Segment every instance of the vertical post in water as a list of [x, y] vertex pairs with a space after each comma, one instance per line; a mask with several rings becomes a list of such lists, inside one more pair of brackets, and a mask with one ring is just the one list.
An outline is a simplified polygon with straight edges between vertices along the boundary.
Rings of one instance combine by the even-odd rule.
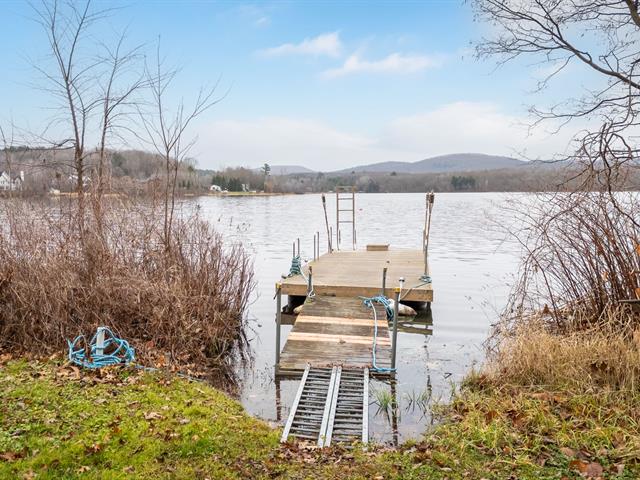
[[397, 337], [397, 331], [399, 310], [400, 294], [400, 288], [396, 287], [395, 291], [394, 306], [393, 326], [392, 335], [392, 341], [391, 364], [391, 368], [394, 369], [396, 368]]
[[277, 282], [276, 285], [276, 305], [277, 309], [276, 316], [276, 343], [275, 348], [276, 368], [280, 362], [280, 354], [281, 332], [281, 326], [282, 304], [282, 300], [281, 283]]
[[329, 252], [330, 254], [333, 250], [333, 232], [332, 227], [330, 227], [329, 232]]
[[352, 189], [352, 249], [356, 251], [356, 245], [357, 243], [356, 238], [355, 213], [356, 209], [355, 200], [355, 186], [353, 186]]
[[316, 256], [317, 247], [316, 242], [317, 244], [317, 238], [314, 233], [313, 248], [313, 257], [314, 261], [315, 261], [317, 257]]
[[428, 279], [430, 274], [429, 263], [428, 259], [429, 241], [431, 218], [433, 207], [435, 195], [432, 191], [426, 195], [426, 201], [425, 222], [423, 246], [424, 252], [424, 278]]
[[340, 250], [340, 187], [336, 187], [336, 250]]
[[299, 257], [300, 255], [300, 251], [301, 253], [300, 246], [300, 238], [298, 238], [297, 241], [297, 253]]
[[292, 247], [292, 258], [295, 258], [296, 254], [295, 247], [295, 242], [294, 240]]
[[384, 267], [383, 269], [382, 282], [382, 288], [381, 295], [384, 297], [386, 297], [386, 281], [387, 271], [387, 267]]

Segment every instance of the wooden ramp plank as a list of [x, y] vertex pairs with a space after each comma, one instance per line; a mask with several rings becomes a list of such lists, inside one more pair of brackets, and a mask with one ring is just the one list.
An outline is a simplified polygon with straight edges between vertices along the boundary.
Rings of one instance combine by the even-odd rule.
[[[372, 361], [374, 322], [372, 309], [364, 306], [360, 298], [348, 298], [316, 296], [306, 302], [287, 339], [281, 354], [277, 373], [284, 374], [302, 372], [308, 364], [319, 367], [341, 366], [345, 367], [372, 368]], [[391, 342], [385, 308], [376, 304], [376, 313], [378, 317], [378, 332], [376, 352], [377, 366], [387, 368], [391, 366]], [[389, 374], [371, 371], [370, 374]]]

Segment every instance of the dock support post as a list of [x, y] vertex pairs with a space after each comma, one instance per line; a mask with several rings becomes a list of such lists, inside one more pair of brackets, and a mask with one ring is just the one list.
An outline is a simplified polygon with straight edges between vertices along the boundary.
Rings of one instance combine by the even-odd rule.
[[382, 284], [382, 288], [381, 295], [384, 297], [386, 297], [386, 281], [387, 271], [387, 267], [384, 267], [383, 269]]
[[317, 258], [316, 256], [317, 246], [317, 238], [314, 234], [313, 250], [313, 254], [314, 262]]
[[309, 296], [313, 291], [313, 287], [312, 278], [313, 274], [312, 270], [312, 266], [309, 266], [308, 279], [307, 292], [307, 296]]
[[400, 293], [400, 288], [397, 287], [395, 290], [394, 307], [393, 326], [392, 341], [391, 364], [391, 368], [395, 370], [396, 366], [397, 337], [397, 331], [399, 311]]
[[281, 333], [281, 326], [282, 304], [282, 291], [280, 283], [276, 283], [276, 304], [277, 308], [276, 317], [276, 339], [275, 352], [276, 366], [278, 366], [280, 362], [280, 355]]
[[332, 227], [330, 227], [329, 232], [329, 252], [330, 254], [333, 250], [333, 232]]

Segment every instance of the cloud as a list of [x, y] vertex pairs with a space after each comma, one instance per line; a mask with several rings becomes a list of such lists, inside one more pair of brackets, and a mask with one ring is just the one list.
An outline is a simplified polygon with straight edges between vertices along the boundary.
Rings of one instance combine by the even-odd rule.
[[260, 53], [265, 56], [303, 55], [338, 57], [341, 53], [342, 49], [342, 45], [338, 32], [331, 32], [318, 35], [318, 36], [304, 39], [302, 42], [296, 44], [292, 43], [287, 43], [274, 47], [261, 50]]
[[261, 16], [254, 21], [254, 25], [257, 26], [266, 26], [270, 24], [270, 18], [267, 16]]
[[249, 121], [226, 120], [214, 122], [199, 132], [198, 151], [210, 152], [211, 163], [199, 162], [203, 167], [215, 167], [243, 165], [253, 166], [265, 163], [299, 165], [303, 164], [317, 170], [328, 170], [340, 168], [352, 154], [356, 162], [374, 155], [376, 159], [384, 160], [375, 150], [375, 139], [347, 132], [341, 131], [316, 120], [278, 117], [266, 117]]
[[200, 158], [200, 165], [205, 168], [219, 168], [225, 166], [257, 166], [265, 162], [277, 165], [300, 165], [320, 171], [331, 171], [358, 165], [387, 161], [416, 161], [433, 156], [451, 153], [481, 153], [516, 156], [521, 154], [548, 159], [555, 153], [564, 151], [569, 140], [568, 132], [553, 136], [543, 130], [529, 132], [524, 124], [526, 119], [504, 113], [496, 104], [477, 102], [453, 102], [425, 112], [393, 119], [375, 131], [362, 134], [341, 130], [317, 120], [280, 117], [266, 117], [248, 121], [224, 120], [209, 124], [200, 129], [197, 150], [208, 154]]
[[267, 8], [260, 6], [248, 4], [244, 5], [239, 5], [237, 11], [244, 17], [250, 20], [254, 27], [266, 27], [271, 23], [271, 19], [267, 12]]
[[564, 151], [570, 138], [567, 131], [553, 136], [550, 130], [542, 126], [530, 130], [528, 118], [505, 113], [495, 104], [487, 102], [470, 102], [460, 101], [443, 105], [430, 111], [394, 119], [385, 127], [379, 140], [392, 150], [405, 150], [429, 156], [461, 152], [473, 152], [516, 156], [520, 154], [548, 159], [552, 154]]
[[346, 59], [342, 66], [324, 71], [322, 75], [326, 78], [336, 78], [352, 74], [365, 73], [408, 74], [439, 66], [442, 63], [441, 60], [434, 57], [422, 55], [405, 55], [398, 53], [392, 53], [386, 57], [373, 61], [361, 59], [358, 54], [353, 54]]

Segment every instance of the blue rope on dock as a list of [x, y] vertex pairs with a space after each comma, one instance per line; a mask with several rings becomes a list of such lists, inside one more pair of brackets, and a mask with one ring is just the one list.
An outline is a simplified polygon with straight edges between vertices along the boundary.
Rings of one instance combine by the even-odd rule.
[[395, 368], [378, 367], [376, 361], [376, 353], [378, 326], [377, 325], [377, 314], [374, 303], [378, 303], [384, 306], [386, 311], [387, 319], [392, 319], [395, 313], [393, 308], [389, 299], [381, 295], [373, 297], [361, 297], [364, 305], [372, 309], [374, 317], [374, 329], [372, 355], [372, 370], [379, 372], [396, 372]]
[[302, 261], [301, 257], [299, 255], [292, 257], [292, 258], [290, 270], [288, 276], [289, 277], [300, 274], [304, 276], [303, 272], [302, 271]]
[[[132, 363], [135, 358], [135, 350], [131, 347], [127, 341], [118, 337], [108, 327], [99, 327], [87, 346], [86, 342], [86, 338], [83, 334], [78, 336], [71, 342], [67, 340], [69, 348], [68, 358], [72, 362], [83, 367], [92, 369], [121, 364], [126, 365]], [[101, 346], [103, 353], [98, 353], [99, 346], [97, 344], [98, 336], [101, 331], [104, 332], [104, 344]]]

